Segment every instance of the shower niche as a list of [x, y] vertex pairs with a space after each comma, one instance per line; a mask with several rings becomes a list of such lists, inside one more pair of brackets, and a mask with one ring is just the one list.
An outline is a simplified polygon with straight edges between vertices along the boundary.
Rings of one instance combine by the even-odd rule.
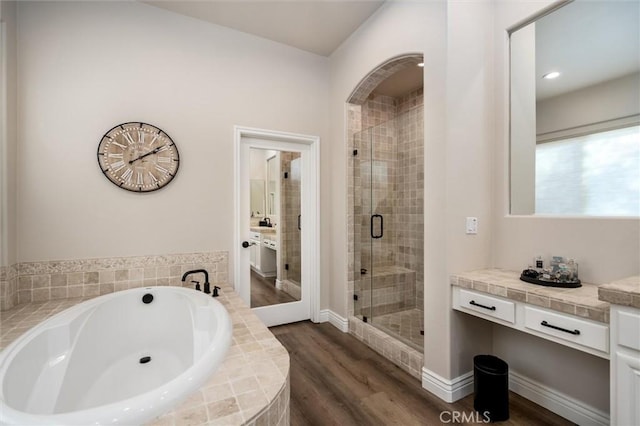
[[[424, 344], [424, 278], [423, 261], [424, 221], [423, 210], [424, 166], [423, 97], [421, 56], [411, 55], [383, 66], [362, 82], [351, 97], [349, 104], [349, 206], [349, 252], [352, 259], [349, 276], [353, 291], [352, 313], [355, 318], [369, 324], [420, 352]], [[369, 87], [369, 93], [360, 88]]]

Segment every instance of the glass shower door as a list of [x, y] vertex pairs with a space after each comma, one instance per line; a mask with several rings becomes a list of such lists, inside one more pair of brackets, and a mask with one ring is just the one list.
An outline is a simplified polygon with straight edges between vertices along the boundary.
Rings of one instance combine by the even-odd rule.
[[367, 323], [370, 319], [372, 314], [371, 309], [372, 305], [371, 294], [371, 270], [372, 266], [370, 229], [371, 207], [371, 170], [372, 166], [371, 149], [371, 128], [355, 134], [353, 138], [353, 156], [354, 204], [353, 208], [354, 238], [354, 271], [354, 315]]

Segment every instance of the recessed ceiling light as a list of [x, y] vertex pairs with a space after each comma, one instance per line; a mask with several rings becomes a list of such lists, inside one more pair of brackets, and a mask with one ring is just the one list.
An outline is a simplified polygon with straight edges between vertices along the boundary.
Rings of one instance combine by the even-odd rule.
[[424, 67], [424, 62], [421, 62], [416, 65], [419, 67]]
[[542, 76], [544, 77], [541, 78], [548, 79], [554, 79], [560, 76], [560, 73], [556, 71], [555, 71], [548, 73]]

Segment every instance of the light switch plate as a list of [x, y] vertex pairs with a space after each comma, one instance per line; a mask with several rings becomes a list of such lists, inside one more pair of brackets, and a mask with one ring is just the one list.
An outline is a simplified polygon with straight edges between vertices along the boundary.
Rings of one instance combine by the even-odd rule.
[[478, 224], [478, 219], [475, 217], [467, 217], [466, 220], [466, 234], [477, 234]]

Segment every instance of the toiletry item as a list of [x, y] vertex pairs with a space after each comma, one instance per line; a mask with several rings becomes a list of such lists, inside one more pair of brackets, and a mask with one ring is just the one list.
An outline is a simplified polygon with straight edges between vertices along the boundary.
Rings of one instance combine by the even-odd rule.
[[561, 256], [552, 256], [552, 260], [551, 260], [550, 264], [552, 275], [554, 275], [558, 272], [560, 268], [560, 264], [564, 263], [564, 258]]
[[570, 280], [572, 281], [576, 281], [579, 279], [578, 276], [578, 263], [576, 263], [574, 259], [569, 258], [567, 261], [567, 265], [570, 275]]
[[534, 263], [536, 271], [541, 272], [544, 268], [544, 262], [541, 256], [537, 256], [534, 260]]

